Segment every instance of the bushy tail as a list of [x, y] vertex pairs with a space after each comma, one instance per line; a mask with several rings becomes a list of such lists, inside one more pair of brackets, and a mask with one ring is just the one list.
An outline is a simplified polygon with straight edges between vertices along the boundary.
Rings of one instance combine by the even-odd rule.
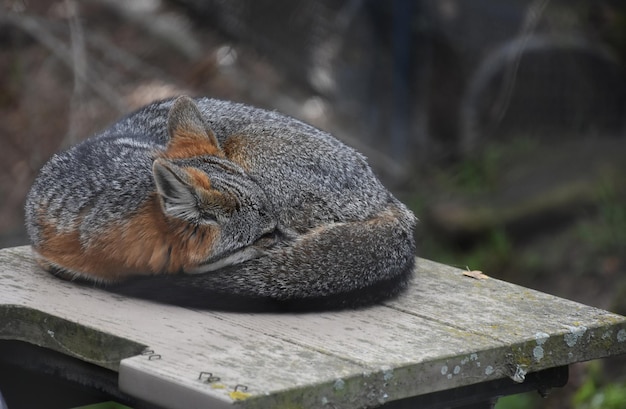
[[368, 220], [336, 223], [314, 229], [291, 242], [273, 250], [266, 256], [211, 272], [194, 275], [168, 275], [137, 278], [108, 288], [122, 294], [190, 307], [232, 310], [313, 310], [361, 306], [396, 295], [406, 286], [413, 270], [415, 254], [415, 244], [413, 234], [416, 217], [402, 204], [393, 198], [386, 208]]

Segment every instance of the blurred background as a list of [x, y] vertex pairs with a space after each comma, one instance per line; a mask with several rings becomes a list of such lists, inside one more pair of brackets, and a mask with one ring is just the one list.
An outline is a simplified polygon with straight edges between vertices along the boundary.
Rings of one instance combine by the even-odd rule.
[[[420, 256], [464, 268], [626, 315], [626, 2], [616, 0], [192, 0], [2, 0], [0, 8], [0, 247], [26, 244], [22, 210], [24, 198], [39, 169], [52, 154], [100, 130], [120, 116], [154, 100], [184, 93], [233, 100], [283, 112], [326, 130], [365, 154], [378, 175], [421, 219], [418, 236]], [[616, 358], [572, 366], [569, 385], [542, 399], [535, 393], [500, 400], [497, 409], [554, 408], [626, 408], [626, 360]]]

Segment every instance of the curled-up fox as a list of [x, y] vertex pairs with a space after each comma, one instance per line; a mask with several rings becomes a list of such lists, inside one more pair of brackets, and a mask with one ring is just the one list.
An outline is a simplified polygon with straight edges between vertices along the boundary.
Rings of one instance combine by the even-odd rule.
[[182, 97], [150, 104], [129, 115], [102, 132], [53, 157], [43, 166], [26, 200], [26, 225], [38, 263], [45, 269], [64, 278], [96, 282], [118, 293], [179, 305], [210, 308], [241, 309], [272, 306], [299, 309], [357, 306], [394, 296], [405, 287], [411, 275], [415, 256], [415, 215], [382, 186], [361, 155], [326, 133], [287, 116], [236, 103], [206, 98]]

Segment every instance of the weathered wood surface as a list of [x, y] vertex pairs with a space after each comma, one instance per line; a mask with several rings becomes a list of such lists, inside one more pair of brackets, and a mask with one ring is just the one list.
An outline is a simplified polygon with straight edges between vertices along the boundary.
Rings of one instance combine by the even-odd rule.
[[[120, 388], [131, 395], [171, 408], [207, 407], [220, 408], [236, 405], [246, 408], [362, 408], [398, 399], [506, 377], [522, 382], [526, 373], [586, 360], [626, 353], [626, 318], [618, 315], [493, 279], [478, 280], [464, 276], [462, 270], [418, 258], [414, 281], [409, 291], [398, 299], [362, 310], [308, 314], [246, 314], [191, 310], [123, 297], [56, 279], [39, 269], [33, 261], [29, 247], [0, 250], [0, 339], [22, 340], [118, 371]], [[203, 370], [220, 379], [207, 383], [207, 374], [198, 379]], [[159, 355], [140, 354], [146, 348]]]

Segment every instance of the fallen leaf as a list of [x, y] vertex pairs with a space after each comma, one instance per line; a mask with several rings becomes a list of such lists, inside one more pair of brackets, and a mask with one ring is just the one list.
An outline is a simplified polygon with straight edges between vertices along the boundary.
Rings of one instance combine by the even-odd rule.
[[463, 274], [465, 276], [480, 280], [487, 279], [489, 278], [489, 276], [478, 270], [474, 270], [470, 271], [468, 268], [467, 271], [464, 271]]

